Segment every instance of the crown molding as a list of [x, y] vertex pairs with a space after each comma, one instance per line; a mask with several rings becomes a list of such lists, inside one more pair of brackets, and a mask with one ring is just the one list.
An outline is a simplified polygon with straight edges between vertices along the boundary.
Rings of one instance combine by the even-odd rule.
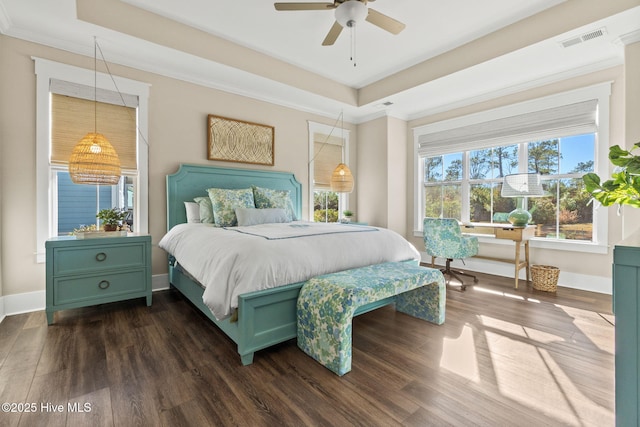
[[414, 120], [479, 103], [529, 90], [534, 89], [550, 84], [556, 83], [600, 71], [624, 64], [623, 58], [610, 58], [605, 60], [566, 71], [545, 76], [541, 78], [510, 86], [494, 91], [488, 92], [462, 100], [446, 104], [430, 109], [410, 114], [407, 120]]
[[640, 29], [633, 31], [620, 36], [616, 41], [620, 44], [625, 46], [638, 42], [640, 42]]
[[[233, 69], [235, 82], [223, 81], [219, 79], [220, 74], [210, 73], [217, 78], [208, 79], [203, 78], [187, 71], [154, 64], [136, 55], [111, 54], [106, 60], [111, 63], [209, 88], [292, 109], [328, 118], [333, 118], [338, 110], [345, 109], [357, 109], [303, 90], [290, 87], [263, 77], [239, 70]], [[26, 41], [50, 47], [56, 49], [93, 58], [93, 52], [91, 46], [45, 36], [40, 33], [13, 26], [7, 31], [6, 35]], [[238, 73], [246, 73], [248, 77], [260, 79], [260, 86], [269, 89], [273, 92], [291, 92], [290, 99], [273, 96], [266, 93], [258, 93], [252, 89], [248, 90], [242, 87], [242, 79], [238, 78]], [[353, 112], [347, 113], [345, 110], [345, 120], [352, 122], [360, 116]], [[227, 69], [232, 68], [223, 64], [215, 65]], [[326, 104], [326, 106], [309, 106], [313, 104]], [[308, 102], [294, 102], [298, 99]]]

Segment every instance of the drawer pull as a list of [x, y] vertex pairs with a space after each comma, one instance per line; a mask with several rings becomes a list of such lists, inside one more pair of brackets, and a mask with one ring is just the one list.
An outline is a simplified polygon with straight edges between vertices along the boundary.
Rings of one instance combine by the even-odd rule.
[[104, 252], [99, 252], [95, 257], [95, 258], [98, 262], [102, 262], [102, 261], [106, 260], [107, 256]]
[[110, 282], [106, 280], [101, 280], [103, 281], [99, 282], [98, 287], [103, 290], [108, 288], [110, 286]]

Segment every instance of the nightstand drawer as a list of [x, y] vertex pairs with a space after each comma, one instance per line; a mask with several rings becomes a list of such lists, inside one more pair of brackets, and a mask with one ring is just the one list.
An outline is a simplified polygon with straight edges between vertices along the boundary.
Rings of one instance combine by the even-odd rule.
[[133, 243], [131, 244], [106, 245], [94, 246], [80, 247], [58, 248], [54, 249], [53, 261], [54, 259], [53, 271], [54, 275], [63, 274], [68, 274], [115, 268], [136, 267], [145, 266], [145, 245], [142, 243]]
[[60, 305], [79, 302], [87, 300], [91, 300], [93, 304], [99, 304], [102, 297], [106, 299], [131, 293], [137, 293], [145, 291], [147, 286], [146, 276], [145, 278], [146, 270], [141, 270], [92, 275], [94, 276], [60, 278], [54, 280], [54, 287], [53, 304]]

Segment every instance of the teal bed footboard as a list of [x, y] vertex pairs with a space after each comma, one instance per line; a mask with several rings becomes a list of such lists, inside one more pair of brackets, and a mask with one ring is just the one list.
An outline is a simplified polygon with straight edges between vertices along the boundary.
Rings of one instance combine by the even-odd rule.
[[239, 296], [238, 319], [233, 321], [229, 318], [222, 320], [217, 320], [202, 300], [203, 288], [174, 267], [170, 265], [170, 284], [178, 290], [213, 322], [230, 338], [237, 344], [237, 349], [243, 365], [252, 364], [254, 352], [297, 337], [297, 324], [296, 307], [298, 295], [303, 284], [293, 284], [268, 290], [249, 293]]
[[[237, 321], [233, 321], [229, 318], [222, 320], [217, 320], [202, 300], [203, 288], [181, 272], [177, 268], [170, 266], [170, 284], [179, 291], [212, 321], [235, 343], [243, 365], [252, 365], [255, 352], [292, 339], [297, 338], [297, 302], [300, 291], [304, 283], [298, 283], [245, 294], [239, 296]], [[360, 315], [395, 302], [395, 298], [387, 298], [361, 306], [355, 311], [354, 316]]]

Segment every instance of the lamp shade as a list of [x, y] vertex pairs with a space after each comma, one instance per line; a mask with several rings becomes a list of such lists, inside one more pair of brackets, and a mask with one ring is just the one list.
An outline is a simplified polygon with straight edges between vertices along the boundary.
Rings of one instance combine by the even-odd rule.
[[331, 190], [335, 192], [344, 193], [349, 193], [353, 190], [354, 184], [354, 179], [352, 174], [350, 170], [346, 164], [340, 163], [335, 169], [332, 174], [331, 179]]
[[358, 0], [347, 0], [338, 6], [335, 11], [335, 17], [337, 22], [343, 27], [351, 27], [355, 23], [362, 22], [366, 18], [368, 11], [366, 5], [362, 2]]
[[541, 182], [539, 174], [533, 173], [523, 173], [517, 174], [506, 175], [504, 178], [501, 194], [502, 197], [537, 197], [544, 196], [544, 191]]
[[114, 185], [119, 182], [121, 174], [120, 160], [115, 150], [111, 144], [102, 134], [96, 133], [89, 133], [76, 144], [69, 159], [69, 173], [73, 182], [77, 184]]

